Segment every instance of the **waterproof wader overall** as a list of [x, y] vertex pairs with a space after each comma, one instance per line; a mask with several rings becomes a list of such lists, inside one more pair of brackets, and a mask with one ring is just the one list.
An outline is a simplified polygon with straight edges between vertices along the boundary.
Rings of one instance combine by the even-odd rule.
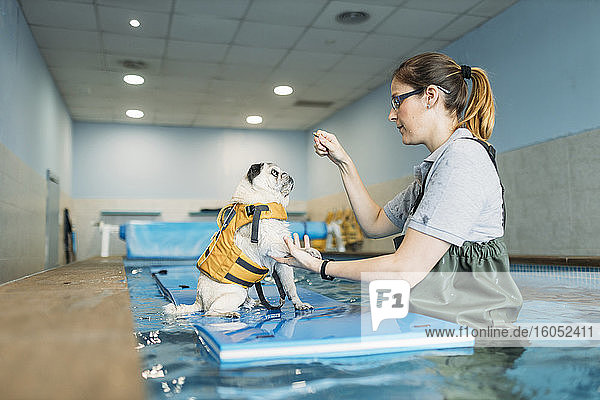
[[[507, 325], [515, 321], [521, 308], [523, 300], [520, 292], [509, 272], [509, 260], [506, 246], [502, 238], [496, 238], [487, 242], [481, 243], [467, 241], [460, 247], [453, 244], [424, 279], [411, 289], [409, 311], [453, 322], [462, 325], [474, 327], [501, 326]], [[494, 147], [477, 138], [460, 138], [475, 140], [485, 148], [497, 171]], [[425, 176], [420, 193], [412, 209], [416, 210], [422, 198], [427, 176]], [[393, 240], [397, 250], [404, 236], [399, 236]], [[501, 183], [503, 202], [503, 228], [505, 223], [504, 189]]]

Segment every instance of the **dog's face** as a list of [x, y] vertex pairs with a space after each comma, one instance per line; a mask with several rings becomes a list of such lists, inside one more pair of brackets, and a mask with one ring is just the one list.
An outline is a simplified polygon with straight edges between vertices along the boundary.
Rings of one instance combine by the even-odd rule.
[[269, 192], [276, 194], [280, 194], [285, 198], [289, 196], [294, 184], [293, 178], [274, 163], [262, 163], [258, 164], [253, 164], [247, 172], [246, 178], [254, 190]]

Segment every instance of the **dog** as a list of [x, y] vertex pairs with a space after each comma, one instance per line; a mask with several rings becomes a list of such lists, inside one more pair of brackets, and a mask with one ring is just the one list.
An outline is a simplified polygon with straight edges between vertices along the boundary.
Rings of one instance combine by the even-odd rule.
[[[247, 259], [268, 270], [272, 276], [275, 272], [279, 277], [285, 294], [292, 302], [296, 310], [306, 310], [314, 308], [308, 303], [302, 302], [297, 293], [294, 280], [293, 267], [278, 262], [271, 257], [288, 257], [289, 252], [283, 238], [290, 235], [289, 225], [284, 219], [268, 218], [259, 219], [257, 232], [253, 232], [253, 223], [248, 223], [235, 230], [233, 241]], [[241, 307], [252, 308], [257, 302], [248, 296], [248, 287], [230, 281], [223, 282], [206, 272], [204, 262], [216, 247], [209, 247], [197, 263], [202, 272], [198, 280], [196, 302], [192, 305], [181, 305], [176, 307], [171, 304], [165, 307], [168, 313], [190, 313], [203, 310], [205, 316], [220, 316], [236, 318], [241, 315], [236, 311]], [[285, 209], [289, 203], [289, 196], [294, 184], [292, 177], [275, 164], [264, 162], [252, 165], [237, 187], [231, 199], [231, 204], [236, 205], [237, 214], [243, 214], [248, 206], [255, 204], [270, 204], [273, 209]], [[221, 221], [220, 227], [225, 226], [232, 213], [232, 208], [225, 207], [217, 219]], [[310, 248], [305, 251], [318, 258], [322, 257], [316, 249]], [[212, 246], [217, 239], [213, 238]]]

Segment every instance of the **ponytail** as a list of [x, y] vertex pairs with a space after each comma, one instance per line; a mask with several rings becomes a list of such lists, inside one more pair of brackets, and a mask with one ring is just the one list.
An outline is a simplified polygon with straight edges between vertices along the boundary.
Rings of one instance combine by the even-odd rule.
[[474, 67], [470, 69], [471, 74], [472, 88], [467, 107], [463, 117], [457, 126], [464, 126], [472, 132], [478, 139], [486, 140], [491, 136], [495, 122], [495, 106], [490, 83], [486, 73], [483, 69]]

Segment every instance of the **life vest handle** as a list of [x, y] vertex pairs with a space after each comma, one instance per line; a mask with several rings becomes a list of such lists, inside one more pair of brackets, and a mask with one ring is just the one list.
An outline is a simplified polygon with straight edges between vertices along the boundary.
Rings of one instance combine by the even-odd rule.
[[246, 207], [246, 211], [248, 215], [254, 215], [251, 224], [251, 243], [258, 243], [258, 231], [261, 218], [261, 212], [265, 211], [269, 211], [269, 205], [251, 205]]

